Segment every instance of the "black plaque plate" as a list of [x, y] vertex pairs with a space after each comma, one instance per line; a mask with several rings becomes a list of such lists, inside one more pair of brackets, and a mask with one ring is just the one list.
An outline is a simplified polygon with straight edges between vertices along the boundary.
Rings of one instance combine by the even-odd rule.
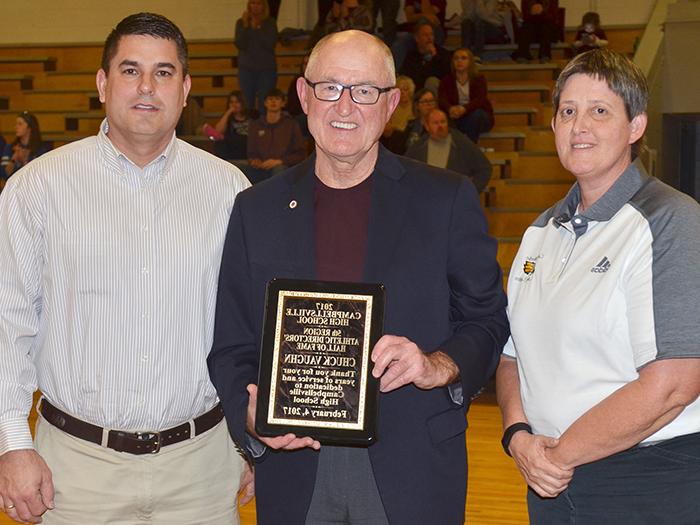
[[268, 283], [261, 353], [256, 421], [256, 432], [262, 436], [279, 436], [290, 432], [300, 436], [309, 436], [326, 444], [367, 445], [375, 440], [378, 382], [371, 374], [371, 351], [383, 331], [384, 287], [379, 284], [274, 279]]

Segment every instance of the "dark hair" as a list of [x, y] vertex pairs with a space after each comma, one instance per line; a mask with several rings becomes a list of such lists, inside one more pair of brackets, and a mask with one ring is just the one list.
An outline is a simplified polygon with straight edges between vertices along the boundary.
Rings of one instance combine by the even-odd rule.
[[432, 24], [425, 19], [421, 19], [417, 22], [416, 22], [414, 27], [413, 34], [417, 35], [422, 27], [426, 26], [430, 26], [431, 29], [434, 33], [434, 29], [432, 25]]
[[[22, 118], [27, 124], [29, 126], [30, 132], [28, 147], [30, 155], [34, 155], [39, 149], [42, 143], [41, 134], [37, 117], [33, 114], [27, 111], [24, 111], [18, 114], [18, 118]], [[18, 136], [11, 145], [20, 145], [21, 142]]]
[[[556, 122], [561, 93], [569, 78], [577, 74], [583, 74], [598, 80], [604, 80], [608, 88], [622, 99], [626, 111], [626, 115], [629, 121], [646, 111], [649, 94], [646, 77], [639, 67], [624, 55], [605, 49], [595, 49], [576, 56], [564, 68], [558, 78], [553, 89], [553, 113]], [[633, 156], [637, 155], [641, 138], [632, 147]]]
[[286, 94], [283, 91], [276, 87], [272, 87], [265, 95], [265, 98], [274, 97], [279, 98], [283, 100], [286, 98]]
[[646, 78], [640, 68], [624, 55], [605, 49], [595, 49], [576, 56], [564, 68], [556, 81], [553, 91], [553, 106], [555, 117], [558, 110], [561, 92], [570, 77], [577, 74], [582, 74], [605, 81], [610, 90], [622, 98], [627, 116], [630, 121], [636, 116], [645, 112], [649, 95]]
[[598, 12], [586, 12], [583, 16], [581, 25], [584, 26], [588, 24], [592, 24], [597, 29], [600, 25], [600, 18]]
[[432, 95], [436, 102], [437, 102], [437, 97], [436, 97], [434, 92], [427, 88], [423, 88], [416, 90], [413, 97], [413, 101], [417, 104], [420, 100], [426, 93], [430, 93]]
[[117, 53], [120, 39], [124, 36], [137, 35], [151, 36], [155, 38], [160, 38], [172, 41], [176, 44], [178, 58], [183, 68], [183, 75], [188, 74], [188, 53], [186, 40], [178, 27], [164, 16], [152, 13], [137, 13], [129, 16], [120, 21], [107, 37], [104, 45], [101, 63], [101, 68], [108, 74], [111, 61]]
[[[241, 105], [241, 112], [245, 120], [249, 119], [248, 118], [248, 111], [246, 105], [244, 96], [241, 90], [234, 90], [229, 93], [227, 100], [226, 107], [227, 111], [231, 97], [235, 97]], [[227, 130], [232, 119], [237, 118], [232, 114], [230, 114], [226, 123]]]

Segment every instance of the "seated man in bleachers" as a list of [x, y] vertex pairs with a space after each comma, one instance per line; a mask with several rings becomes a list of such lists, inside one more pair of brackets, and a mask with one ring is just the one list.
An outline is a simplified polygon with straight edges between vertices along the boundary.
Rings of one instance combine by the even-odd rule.
[[450, 72], [450, 54], [446, 49], [436, 44], [432, 26], [428, 23], [418, 23], [414, 33], [416, 48], [408, 54], [401, 69], [400, 73], [411, 78], [414, 82], [416, 89], [426, 87], [436, 94], [441, 79]]
[[455, 171], [470, 178], [479, 192], [485, 190], [491, 175], [491, 164], [479, 148], [463, 134], [457, 130], [449, 128], [446, 114], [441, 110], [436, 108], [429, 112], [425, 126], [429, 135], [408, 148], [405, 156], [425, 162], [430, 165]]
[[306, 156], [305, 142], [297, 122], [283, 111], [285, 103], [285, 95], [279, 88], [273, 88], [267, 94], [264, 101], [266, 115], [251, 122], [249, 126], [247, 146], [248, 158], [247, 164], [236, 164], [245, 174], [253, 184], [260, 182], [303, 160]]

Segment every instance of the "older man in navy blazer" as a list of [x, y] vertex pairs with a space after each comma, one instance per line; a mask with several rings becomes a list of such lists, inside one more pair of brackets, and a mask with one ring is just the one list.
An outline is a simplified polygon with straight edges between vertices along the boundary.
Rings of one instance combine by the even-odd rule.
[[[456, 525], [464, 522], [466, 490], [466, 413], [470, 402], [492, 375], [508, 333], [501, 273], [495, 259], [497, 243], [486, 234], [486, 225], [473, 184], [466, 178], [389, 153], [377, 143], [399, 97], [391, 54], [379, 39], [357, 30], [328, 35], [315, 46], [304, 77], [298, 79], [297, 88], [317, 150], [308, 160], [239, 195], [231, 215], [221, 268], [214, 345], [208, 361], [211, 375], [224, 407], [231, 433], [256, 462], [257, 517], [261, 524], [308, 525], [330, 523]], [[377, 439], [369, 448], [323, 445], [308, 436], [285, 435], [267, 439], [255, 435], [256, 386], [266, 283], [276, 277], [383, 283], [386, 289], [384, 334], [372, 350], [373, 375], [380, 380]]]

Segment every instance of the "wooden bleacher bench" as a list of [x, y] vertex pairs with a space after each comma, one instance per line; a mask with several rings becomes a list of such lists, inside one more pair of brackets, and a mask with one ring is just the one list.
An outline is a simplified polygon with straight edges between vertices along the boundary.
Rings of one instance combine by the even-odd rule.
[[96, 111], [78, 112], [73, 112], [65, 113], [65, 131], [77, 131], [79, 128], [78, 124], [80, 120], [95, 120], [97, 119], [102, 120], [105, 116], [104, 111], [100, 110], [94, 110]]
[[[191, 70], [189, 75], [193, 78], [204, 77], [211, 77], [212, 81], [212, 87], [224, 87], [224, 77], [238, 77], [238, 69], [232, 68], [233, 69], [217, 70]], [[283, 76], [294, 76], [298, 74], [298, 70], [278, 69], [277, 74], [278, 77]]]
[[526, 107], [504, 106], [499, 107], [495, 107], [493, 111], [495, 116], [502, 115], [520, 115], [522, 114], [526, 116], [528, 125], [531, 126], [533, 123], [535, 115], [538, 113], [538, 109], [534, 107]]
[[500, 172], [499, 179], [505, 179], [510, 178], [511, 174], [512, 164], [510, 159], [498, 158], [490, 158], [489, 160], [492, 166], [499, 168]]
[[[237, 68], [237, 63], [238, 51], [231, 52], [221, 51], [204, 51], [202, 52], [193, 52], [189, 53], [189, 60], [216, 59], [230, 59], [232, 68]], [[276, 57], [284, 58], [293, 57], [302, 57], [310, 51], [304, 50], [279, 50], [275, 52]]]
[[38, 63], [42, 64], [44, 71], [56, 71], [57, 60], [56, 57], [46, 56], [0, 56], [0, 65], [5, 64], [25, 64]]
[[550, 96], [550, 87], [546, 85], [530, 84], [489, 84], [488, 89], [490, 93], [510, 93], [535, 92], [539, 93], [541, 103], [547, 102]]
[[27, 74], [14, 74], [8, 73], [6, 74], [0, 74], [0, 81], [5, 82], [12, 82], [16, 81], [20, 83], [20, 88], [23, 90], [33, 90], [33, 84], [34, 76]]
[[4, 95], [0, 96], [0, 110], [8, 110], [9, 108], [9, 101], [11, 99], [7, 96]]
[[479, 67], [479, 71], [483, 73], [488, 72], [520, 72], [543, 71], [550, 71], [555, 81], [561, 71], [561, 67], [558, 63], [552, 62], [548, 63], [529, 63], [521, 64], [517, 63], [495, 64], [484, 64]]
[[513, 140], [514, 144], [513, 150], [519, 152], [523, 150], [526, 136], [525, 132], [511, 131], [497, 131], [495, 132], [489, 132], [480, 134], [479, 139], [492, 140]]

